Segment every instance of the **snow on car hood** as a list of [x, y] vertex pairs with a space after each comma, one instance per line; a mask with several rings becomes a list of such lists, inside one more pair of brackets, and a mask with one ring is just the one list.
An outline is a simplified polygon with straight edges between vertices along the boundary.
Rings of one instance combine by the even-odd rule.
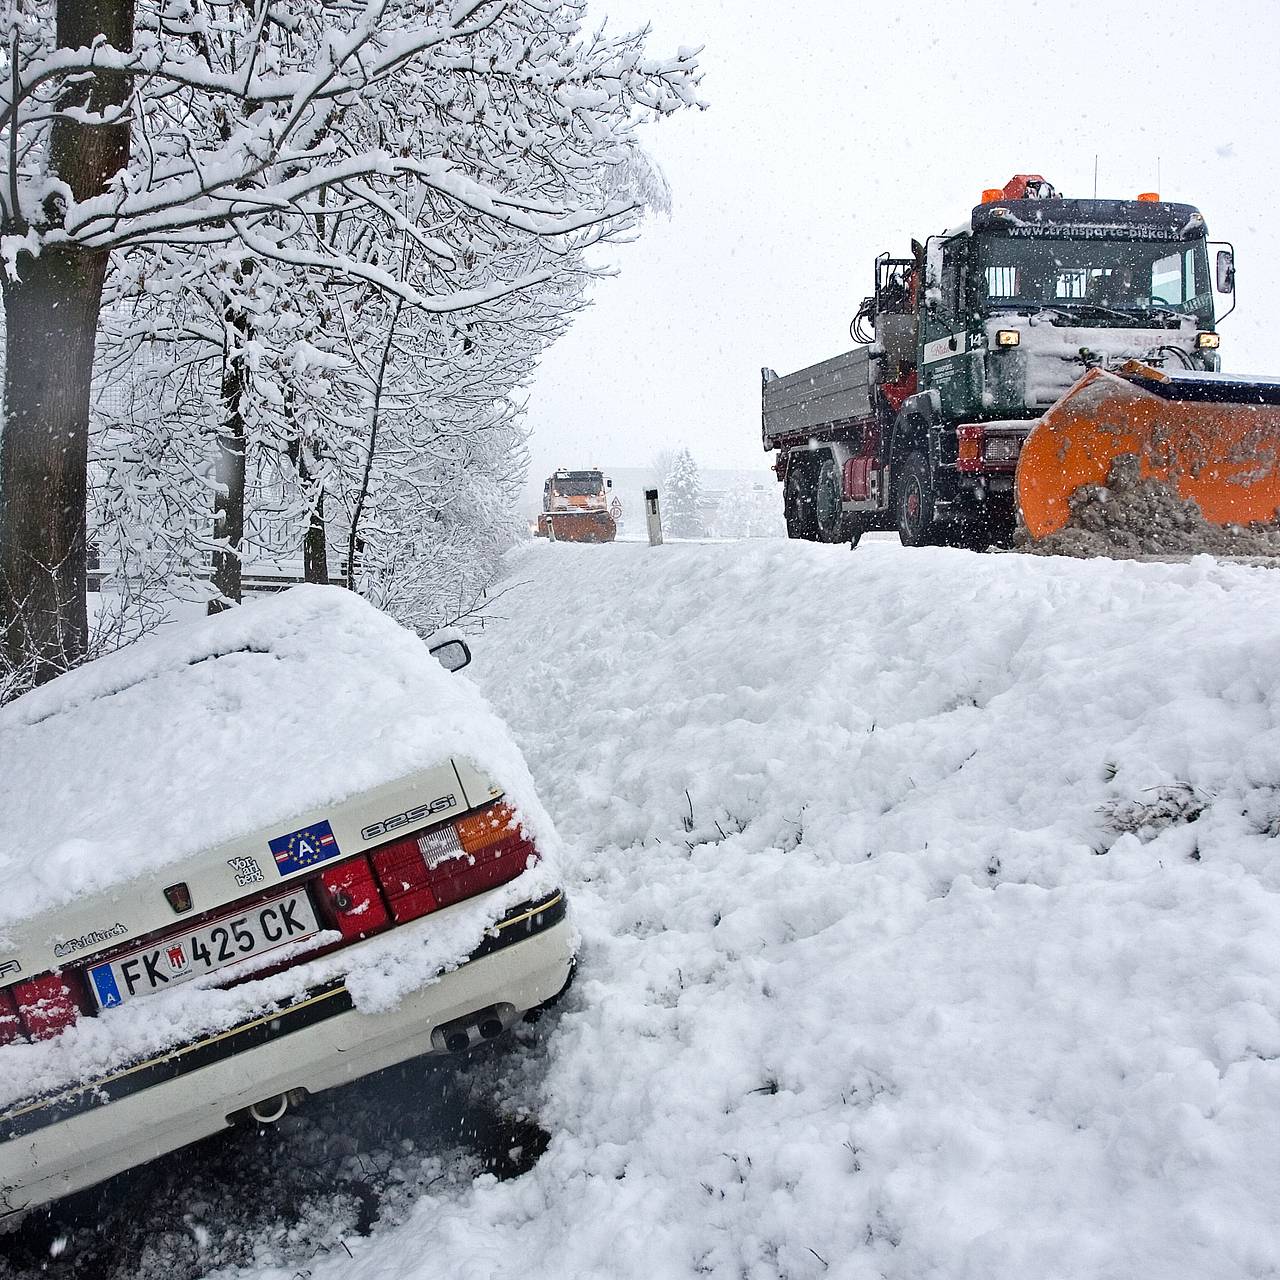
[[111, 890], [206, 849], [271, 826], [286, 830], [290, 819], [456, 756], [470, 759], [504, 788], [543, 852], [554, 852], [555, 834], [510, 735], [466, 677], [445, 672], [420, 640], [350, 592], [334, 587], [302, 586], [195, 623], [174, 624], [123, 650], [77, 669], [0, 709], [0, 776], [5, 786], [0, 812], [0, 927], [93, 893]]

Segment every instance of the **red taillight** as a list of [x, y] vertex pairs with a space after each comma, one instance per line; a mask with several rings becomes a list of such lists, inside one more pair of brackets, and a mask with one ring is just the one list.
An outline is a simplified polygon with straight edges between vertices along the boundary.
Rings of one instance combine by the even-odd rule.
[[9, 989], [28, 1035], [35, 1040], [47, 1039], [56, 1035], [76, 1022], [80, 1012], [80, 1003], [60, 972], [51, 972], [15, 985]]
[[359, 858], [322, 872], [319, 878], [324, 890], [323, 896], [329, 914], [345, 939], [351, 939], [371, 933], [384, 927], [388, 922], [387, 912], [368, 862], [365, 858]]
[[0, 991], [0, 1046], [25, 1038], [21, 1022], [19, 1018], [16, 1002], [10, 991]]
[[459, 854], [431, 868], [431, 882], [439, 906], [450, 905], [513, 879], [527, 868], [531, 859], [537, 856], [535, 846], [521, 832], [513, 812], [506, 804], [498, 803], [453, 823], [461, 849]]
[[[428, 843], [436, 833], [429, 832], [421, 836], [404, 838], [379, 850], [371, 856], [377, 876], [390, 904], [392, 915], [398, 924], [436, 910], [437, 903], [429, 882], [428, 859], [430, 851]], [[452, 834], [452, 828], [446, 826], [443, 831]]]
[[513, 811], [502, 802], [457, 820], [390, 843], [373, 853], [370, 857], [397, 924], [466, 899], [517, 877], [537, 855], [535, 847], [521, 832]]
[[977, 425], [965, 425], [957, 428], [958, 451], [957, 462], [957, 469], [962, 472], [976, 472], [982, 470], [983, 460], [984, 427]]

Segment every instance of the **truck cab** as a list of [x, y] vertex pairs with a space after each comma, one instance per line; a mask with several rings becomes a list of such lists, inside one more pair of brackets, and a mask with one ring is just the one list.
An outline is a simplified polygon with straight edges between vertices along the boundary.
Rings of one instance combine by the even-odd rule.
[[607, 509], [608, 490], [612, 488], [612, 482], [598, 469], [576, 471], [570, 470], [559, 470], [549, 477], [544, 486], [543, 508], [544, 512], [569, 511], [594, 511]]
[[1139, 359], [1151, 365], [1210, 371], [1218, 369], [1218, 348], [1205, 221], [1192, 206], [1149, 200], [1002, 199], [975, 207], [968, 227], [927, 242], [925, 303], [919, 350], [920, 390], [935, 390], [944, 419], [1036, 418], [1090, 366]]

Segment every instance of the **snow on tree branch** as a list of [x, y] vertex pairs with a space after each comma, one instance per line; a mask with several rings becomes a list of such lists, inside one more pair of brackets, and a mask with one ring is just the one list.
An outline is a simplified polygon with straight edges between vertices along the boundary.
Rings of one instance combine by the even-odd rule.
[[[526, 463], [519, 395], [547, 344], [564, 331], [601, 266], [587, 261], [591, 245], [633, 237], [646, 210], [670, 205], [665, 181], [638, 145], [638, 124], [696, 103], [696, 54], [648, 58], [644, 34], [584, 34], [584, 4], [506, 0], [452, 6], [418, 0], [139, 3], [133, 48], [51, 49], [25, 31], [10, 57], [4, 109], [15, 198], [2, 248], [12, 281], [36, 255], [71, 246], [112, 257], [95, 377], [90, 495], [92, 535], [117, 582], [169, 584], [180, 596], [206, 598], [211, 554], [216, 599], [235, 599], [241, 559], [295, 559], [302, 544], [310, 576], [347, 572], [365, 593], [420, 630], [473, 612], [508, 538]], [[71, 114], [66, 86], [101, 73], [128, 76], [124, 106], [91, 112], [82, 93], [73, 110], [81, 126], [129, 119], [133, 141], [127, 163], [96, 196], [78, 195], [48, 171], [50, 130]]]
[[[227, 5], [208, 0], [140, 0], [131, 50], [99, 42], [77, 49], [53, 47], [52, 3], [9, 2], [0, 62], [0, 136], [7, 145], [0, 194], [8, 262], [60, 241], [100, 249], [180, 239], [196, 230], [235, 237], [234, 222], [290, 210], [323, 188], [359, 180], [416, 180], [457, 204], [536, 235], [562, 235], [601, 222], [626, 223], [639, 207], [635, 196], [619, 198], [596, 180], [601, 171], [630, 162], [637, 117], [668, 114], [695, 101], [695, 58], [686, 51], [666, 60], [645, 59], [638, 37], [580, 36], [583, 4], [487, 3], [447, 7], [415, 0], [372, 0], [361, 6], [329, 0]], [[60, 118], [104, 128], [128, 120], [139, 144], [103, 192], [77, 196], [50, 168], [50, 138]], [[130, 85], [124, 101], [96, 109], [69, 89], [108, 76], [121, 77]], [[342, 127], [356, 103], [383, 113], [376, 138]], [[454, 159], [459, 149], [485, 159], [465, 173]]]

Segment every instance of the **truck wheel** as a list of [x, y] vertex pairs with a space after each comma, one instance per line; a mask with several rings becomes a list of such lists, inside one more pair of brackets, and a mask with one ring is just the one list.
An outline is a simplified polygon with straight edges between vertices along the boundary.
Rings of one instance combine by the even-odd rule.
[[784, 489], [784, 509], [788, 538], [815, 541], [818, 535], [814, 507], [814, 495], [809, 481], [807, 468], [796, 465], [789, 470]]
[[896, 512], [898, 532], [903, 545], [911, 547], [937, 545], [941, 540], [942, 533], [935, 521], [935, 501], [933, 485], [926, 456], [919, 450], [909, 454], [903, 464], [896, 488]]
[[828, 543], [838, 543], [850, 541], [852, 521], [842, 513], [843, 496], [840, 472], [833, 458], [829, 454], [821, 464], [817, 476], [814, 498], [814, 514], [818, 540]]

